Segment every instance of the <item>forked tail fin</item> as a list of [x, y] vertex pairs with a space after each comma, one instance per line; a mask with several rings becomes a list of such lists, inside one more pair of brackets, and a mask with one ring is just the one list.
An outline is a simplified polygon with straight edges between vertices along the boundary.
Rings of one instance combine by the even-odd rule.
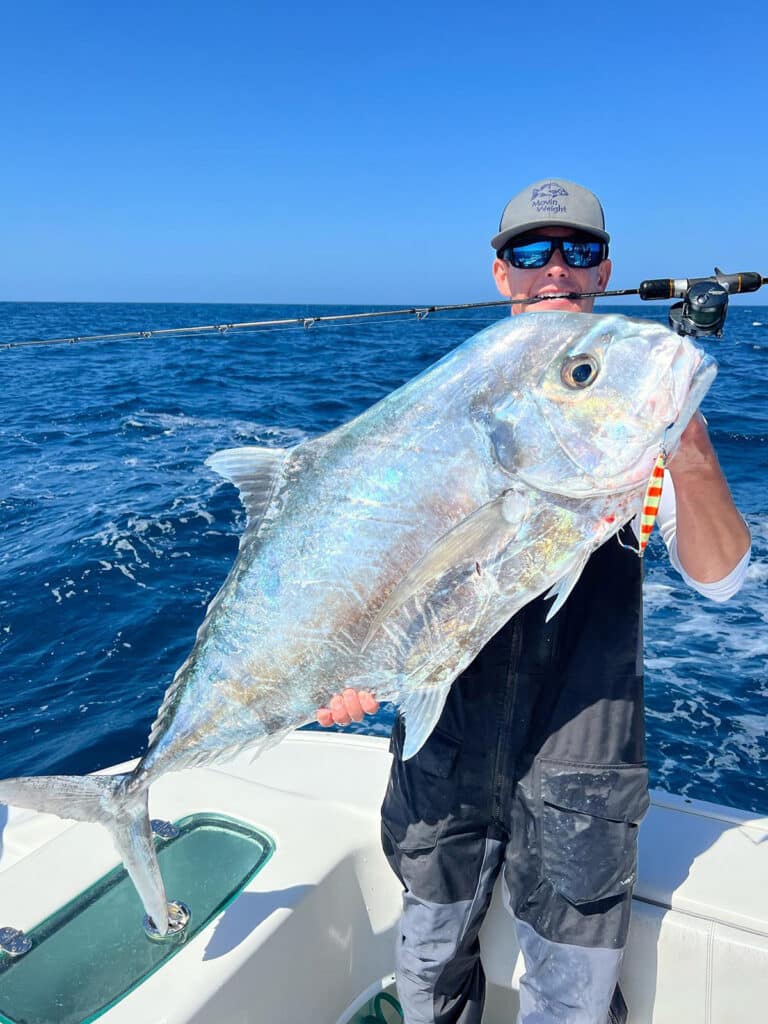
[[51, 776], [11, 778], [0, 781], [0, 802], [56, 815], [61, 818], [102, 824], [108, 829], [146, 910], [162, 935], [168, 928], [167, 901], [156, 855], [149, 818], [147, 789], [129, 774], [106, 776]]

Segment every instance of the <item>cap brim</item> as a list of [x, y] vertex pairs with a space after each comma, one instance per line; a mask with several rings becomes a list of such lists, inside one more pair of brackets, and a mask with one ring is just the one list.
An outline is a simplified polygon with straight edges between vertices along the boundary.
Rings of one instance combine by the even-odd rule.
[[545, 230], [546, 228], [555, 226], [560, 227], [570, 228], [588, 233], [597, 237], [609, 244], [611, 236], [606, 232], [587, 224], [570, 221], [553, 219], [544, 221], [538, 220], [519, 225], [501, 232], [491, 239], [491, 245], [494, 250], [499, 251], [514, 237], [535, 229]]

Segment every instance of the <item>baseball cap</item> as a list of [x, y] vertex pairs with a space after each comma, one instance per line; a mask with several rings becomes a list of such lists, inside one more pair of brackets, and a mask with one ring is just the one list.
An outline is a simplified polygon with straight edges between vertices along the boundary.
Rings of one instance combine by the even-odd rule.
[[492, 238], [491, 245], [497, 251], [503, 248], [510, 239], [532, 229], [551, 226], [562, 226], [586, 231], [609, 243], [611, 237], [605, 230], [605, 220], [602, 207], [596, 195], [584, 187], [563, 179], [548, 178], [528, 186], [511, 199], [504, 208], [499, 227], [499, 233]]

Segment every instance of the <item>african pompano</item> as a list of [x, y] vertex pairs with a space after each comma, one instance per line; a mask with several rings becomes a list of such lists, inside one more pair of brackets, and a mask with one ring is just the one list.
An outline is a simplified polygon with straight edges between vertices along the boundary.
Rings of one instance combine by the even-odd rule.
[[194, 647], [165, 694], [142, 759], [130, 775], [15, 779], [0, 782], [0, 801], [107, 825], [151, 919], [165, 933], [168, 912], [148, 819], [147, 789], [160, 774], [230, 757], [245, 746], [257, 752], [315, 717], [316, 710], [346, 686], [373, 690], [378, 699], [400, 702], [406, 721], [405, 756], [412, 756], [428, 737], [441, 711], [450, 684], [497, 630], [526, 602], [550, 590], [555, 612], [575, 584], [590, 554], [636, 515], [662, 440], [672, 449], [717, 372], [713, 361], [690, 343], [651, 321], [545, 311], [505, 320], [481, 332], [350, 423], [291, 449], [243, 448], [217, 453], [207, 463], [237, 486], [249, 517], [236, 561], [201, 625]]

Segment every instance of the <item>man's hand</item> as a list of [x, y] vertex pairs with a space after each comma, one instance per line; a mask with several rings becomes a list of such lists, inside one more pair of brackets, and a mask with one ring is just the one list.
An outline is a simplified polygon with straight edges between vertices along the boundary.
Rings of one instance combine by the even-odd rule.
[[359, 722], [363, 720], [365, 714], [375, 714], [380, 706], [371, 693], [366, 691], [357, 691], [349, 687], [342, 694], [334, 696], [329, 703], [329, 708], [320, 708], [317, 713], [317, 722], [324, 727], [329, 727], [335, 724], [339, 726], [349, 725], [351, 721]]

